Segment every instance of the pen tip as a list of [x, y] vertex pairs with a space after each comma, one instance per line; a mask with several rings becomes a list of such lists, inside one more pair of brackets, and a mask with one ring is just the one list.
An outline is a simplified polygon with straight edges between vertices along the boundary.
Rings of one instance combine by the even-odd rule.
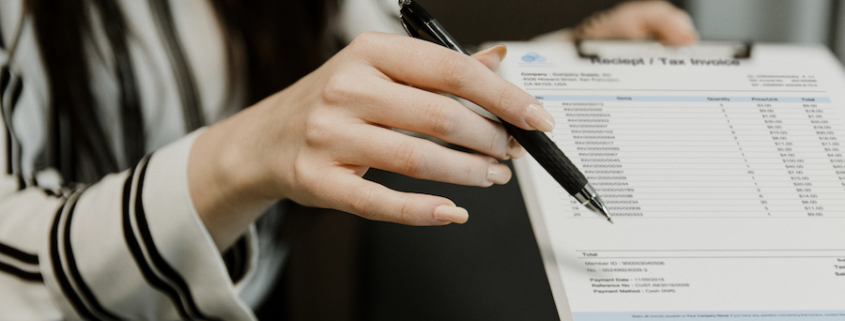
[[600, 197], [596, 196], [582, 204], [586, 207], [592, 211], [605, 218], [613, 225], [613, 222], [609, 215], [606, 207]]

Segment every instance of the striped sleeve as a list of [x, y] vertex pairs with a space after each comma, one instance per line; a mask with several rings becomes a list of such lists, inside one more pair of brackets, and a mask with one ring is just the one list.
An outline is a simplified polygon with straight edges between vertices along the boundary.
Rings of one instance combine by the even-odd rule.
[[[129, 170], [111, 175], [90, 186], [62, 185], [59, 172], [37, 163], [48, 139], [49, 90], [31, 24], [21, 17], [23, 1], [0, 1], [0, 111], [0, 320], [127, 320], [131, 319], [162, 320], [190, 319], [205, 320], [255, 320], [254, 315], [238, 296], [254, 270], [257, 254], [255, 233], [249, 232], [228, 255], [222, 257], [191, 204], [187, 181], [187, 160], [196, 132], [160, 149]], [[12, 43], [16, 44], [17, 51], [10, 49]], [[17, 53], [12, 61], [10, 52]]]
[[[239, 298], [236, 284], [232, 280], [223, 259], [192, 206], [187, 184], [187, 161], [191, 145], [198, 134], [194, 133], [146, 157], [133, 168], [124, 172], [107, 176], [98, 183], [59, 195], [35, 188], [18, 188], [14, 175], [3, 175], [0, 185], [0, 319], [77, 319], [110, 320], [138, 319], [157, 320], [193, 319], [200, 320], [255, 320], [253, 313]], [[256, 255], [255, 251], [247, 249], [250, 257]], [[255, 242], [238, 242], [250, 246]]]

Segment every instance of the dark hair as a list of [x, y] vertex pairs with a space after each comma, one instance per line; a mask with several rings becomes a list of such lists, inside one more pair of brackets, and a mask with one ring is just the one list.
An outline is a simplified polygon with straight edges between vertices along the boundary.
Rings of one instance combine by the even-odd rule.
[[[26, 13], [32, 17], [48, 79], [50, 96], [46, 147], [39, 158], [38, 167], [54, 167], [61, 172], [66, 183], [75, 182], [90, 183], [137, 162], [145, 152], [144, 127], [135, 75], [127, 45], [127, 24], [116, 0], [63, 0], [57, 1], [25, 0]], [[336, 0], [210, 0], [226, 35], [230, 84], [246, 83], [246, 107], [291, 84], [319, 66], [340, 47], [329, 24], [336, 7]], [[124, 150], [112, 151], [96, 112], [88, 65], [86, 41], [92, 41], [91, 19], [99, 19], [105, 33], [111, 57], [98, 57], [113, 60], [120, 93], [120, 121]], [[175, 33], [168, 0], [148, 0], [176, 75], [188, 131], [204, 125], [198, 104], [193, 79]], [[114, 153], [124, 153], [126, 164], [118, 164]], [[247, 79], [237, 79], [237, 75], [245, 75]], [[97, 15], [90, 15], [92, 9]]]

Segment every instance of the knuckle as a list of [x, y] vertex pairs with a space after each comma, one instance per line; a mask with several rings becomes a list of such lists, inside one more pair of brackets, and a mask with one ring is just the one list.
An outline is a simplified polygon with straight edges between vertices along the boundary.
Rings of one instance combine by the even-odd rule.
[[355, 51], [359, 51], [366, 52], [379, 45], [378, 43], [383, 34], [377, 32], [371, 31], [367, 31], [362, 33], [357, 36], [350, 42], [349, 47]]
[[330, 141], [331, 134], [335, 126], [333, 124], [330, 117], [327, 117], [322, 113], [314, 111], [306, 119], [304, 125], [304, 141], [307, 145], [316, 146], [322, 146], [328, 141]]
[[351, 77], [343, 73], [338, 73], [331, 76], [324, 84], [321, 91], [321, 97], [326, 103], [333, 104], [341, 103], [347, 100], [353, 93], [355, 82]]
[[497, 93], [491, 96], [490, 105], [488, 106], [484, 106], [485, 109], [492, 111], [498, 116], [504, 120], [511, 122], [522, 122], [528, 107], [528, 103], [523, 103], [521, 99], [521, 93], [511, 88], [503, 88], [505, 89], [496, 90]]
[[404, 197], [399, 210], [398, 220], [400, 224], [401, 223], [411, 225], [416, 221], [415, 217], [414, 212], [413, 200], [409, 197]]
[[434, 135], [440, 137], [447, 137], [454, 133], [458, 124], [455, 113], [449, 104], [441, 103], [443, 102], [432, 101], [429, 108], [430, 112], [429, 117], [430, 117], [431, 127]]
[[508, 146], [508, 135], [502, 127], [496, 127], [491, 138], [488, 148], [492, 156], [500, 158], [505, 158], [507, 153]]
[[350, 206], [357, 214], [363, 217], [373, 219], [377, 219], [379, 218], [378, 214], [376, 210], [374, 198], [375, 191], [373, 186], [368, 186], [363, 188], [359, 191], [351, 195], [353, 195]]
[[458, 90], [467, 86], [471, 65], [470, 65], [467, 57], [455, 54], [451, 54], [441, 60], [442, 72], [442, 78], [445, 86], [453, 90]]
[[479, 162], [470, 162], [465, 169], [464, 173], [466, 181], [478, 186], [488, 186], [489, 184], [487, 179], [488, 163], [487, 161], [481, 161]]
[[[516, 104], [511, 103], [511, 91], [506, 89], [504, 90], [499, 90], [498, 93], [494, 99], [492, 108], [498, 110], [510, 111], [513, 115], [514, 119], [520, 119], [523, 115], [517, 115], [518, 111], [514, 110], [514, 108], [508, 106], [515, 106]], [[524, 113], [524, 109], [522, 112]], [[522, 108], [528, 108], [527, 107]]]
[[314, 172], [310, 166], [311, 162], [303, 157], [299, 157], [294, 161], [293, 168], [290, 174], [297, 186], [300, 186], [303, 190], [313, 192], [317, 191], [319, 188], [319, 180], [315, 177]]
[[395, 158], [397, 161], [398, 167], [401, 171], [410, 176], [415, 177], [424, 172], [425, 161], [425, 153], [423, 152], [420, 144], [412, 143], [406, 143], [398, 146], [398, 147], [395, 153]]

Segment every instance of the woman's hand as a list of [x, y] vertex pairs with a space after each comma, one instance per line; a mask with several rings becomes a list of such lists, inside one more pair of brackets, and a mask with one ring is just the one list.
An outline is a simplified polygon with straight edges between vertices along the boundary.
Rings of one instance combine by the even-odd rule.
[[[373, 167], [418, 178], [464, 185], [485, 187], [508, 182], [512, 176], [508, 167], [496, 161], [524, 154], [524, 150], [510, 138], [501, 125], [476, 114], [455, 101], [433, 92], [447, 92], [467, 99], [521, 128], [551, 131], [555, 121], [534, 97], [492, 73], [505, 53], [504, 47], [495, 47], [470, 57], [427, 42], [397, 35], [365, 33], [320, 68], [286, 89], [210, 128], [198, 137], [191, 152], [188, 171], [191, 194], [196, 208], [221, 250], [229, 246], [265, 208], [280, 199], [290, 199], [304, 205], [339, 209], [369, 219], [415, 225], [437, 225], [466, 222], [468, 213], [445, 197], [394, 191], [362, 178], [368, 168]], [[456, 151], [428, 141], [395, 132], [394, 127], [428, 135], [481, 152], [473, 154]]]
[[698, 40], [698, 35], [688, 14], [682, 10], [665, 1], [633, 1], [619, 4], [612, 9], [594, 14], [575, 28], [574, 36], [579, 39], [631, 39], [636, 40], [653, 38], [669, 45], [687, 45]]

